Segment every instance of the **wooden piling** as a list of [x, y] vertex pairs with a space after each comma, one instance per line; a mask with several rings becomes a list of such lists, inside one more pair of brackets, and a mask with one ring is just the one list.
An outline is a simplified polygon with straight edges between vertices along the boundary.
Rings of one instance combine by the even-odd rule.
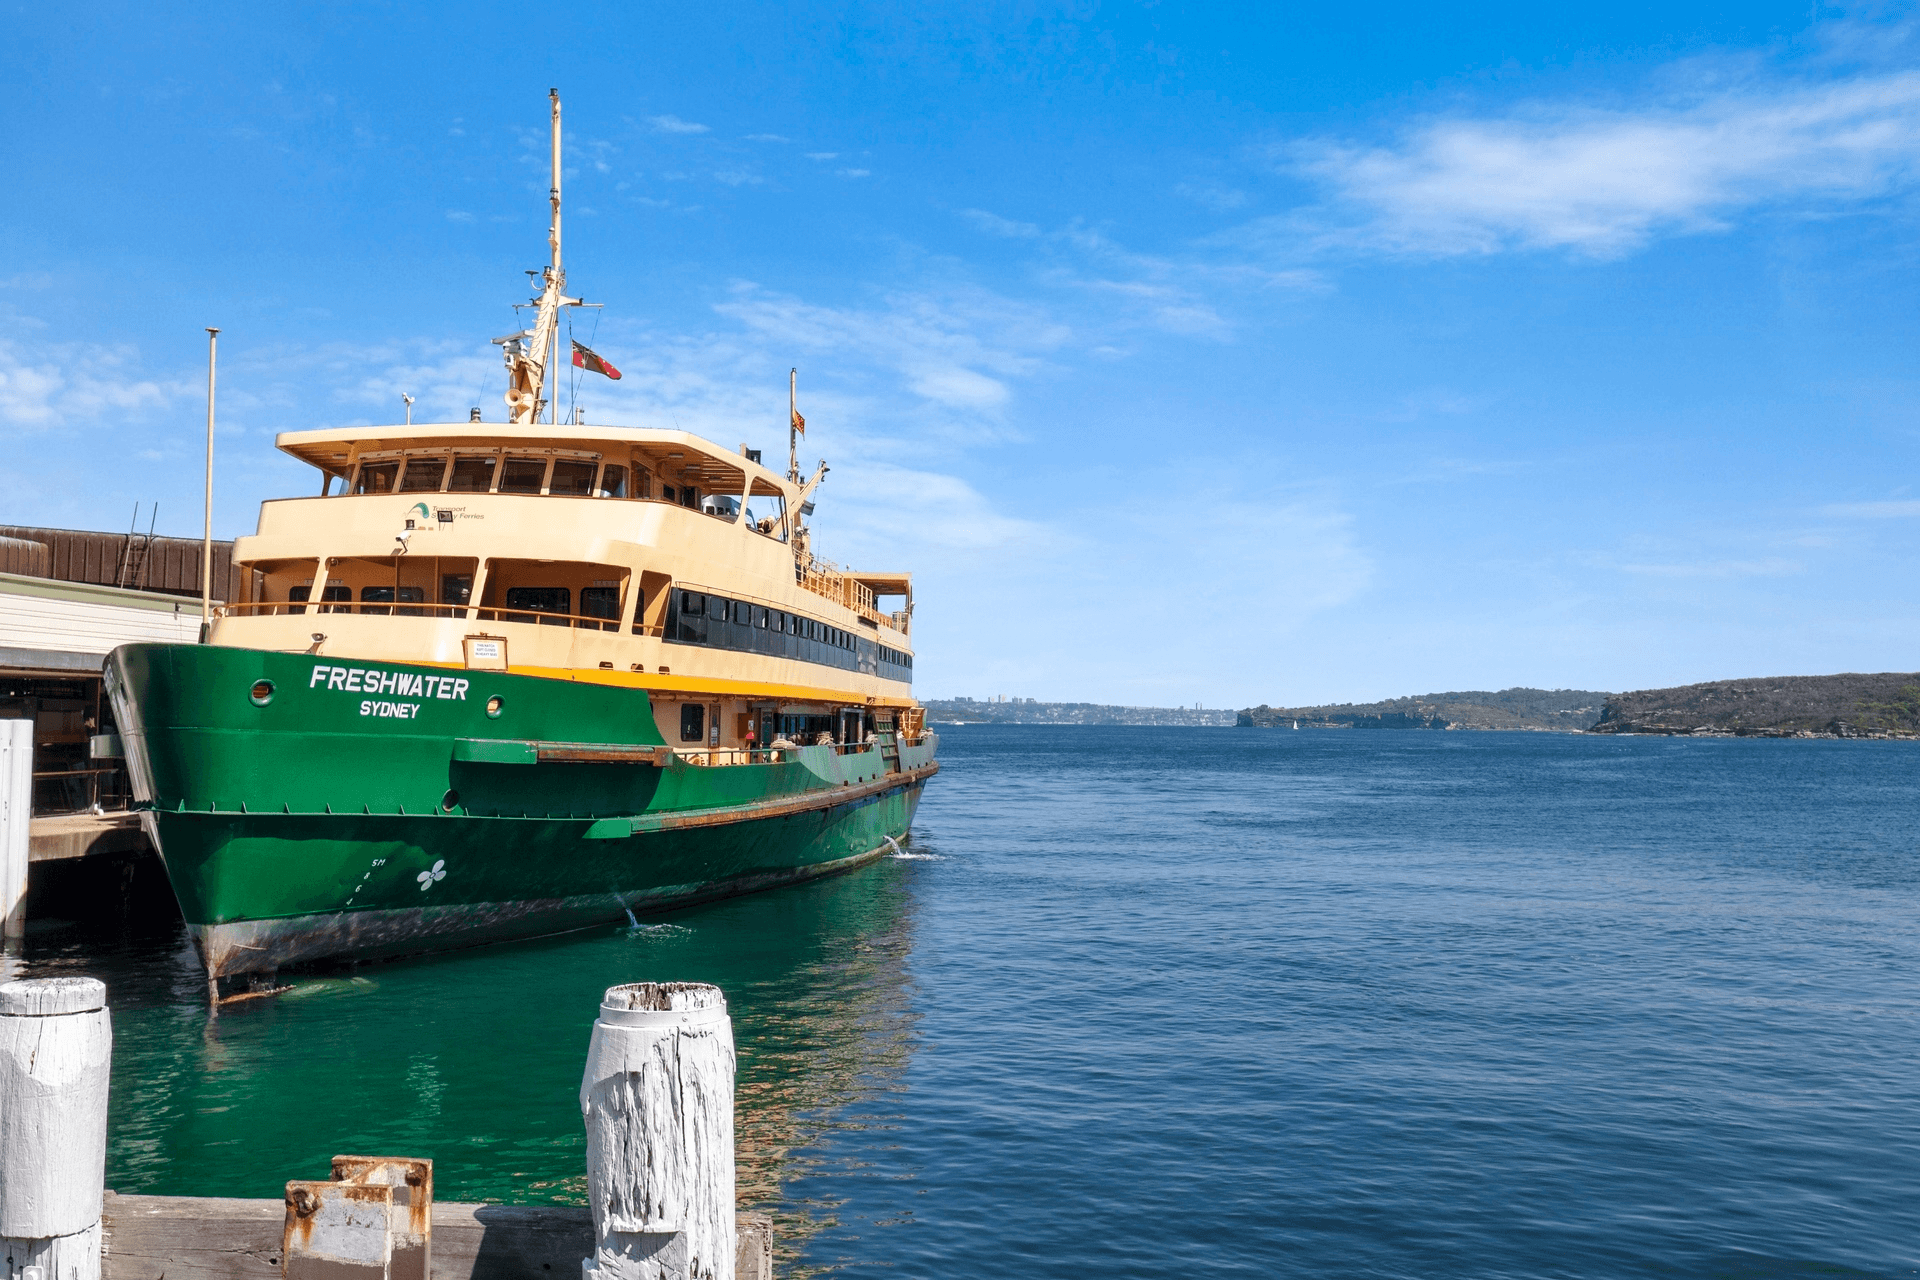
[[725, 1000], [718, 987], [692, 983], [638, 983], [608, 988], [594, 1026], [580, 1096], [586, 1126], [589, 1203], [594, 1229], [594, 1253], [583, 1266], [583, 1280], [736, 1280], [734, 1125], [735, 1052]]
[[28, 719], [0, 719], [0, 939], [15, 940], [24, 935], [33, 799], [32, 761], [34, 720]]
[[92, 978], [69, 977], [13, 981], [0, 985], [0, 1244], [9, 1276], [27, 1276], [36, 1267], [41, 1280], [101, 1280], [101, 1231], [111, 1033], [104, 983]]

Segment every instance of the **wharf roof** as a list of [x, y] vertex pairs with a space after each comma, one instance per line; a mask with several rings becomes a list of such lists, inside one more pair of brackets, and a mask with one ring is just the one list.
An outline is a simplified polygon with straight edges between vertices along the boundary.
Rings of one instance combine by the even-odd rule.
[[282, 432], [276, 438], [277, 448], [331, 474], [346, 475], [359, 455], [412, 449], [485, 450], [570, 450], [607, 454], [611, 452], [630, 453], [669, 484], [688, 484], [713, 495], [741, 494], [751, 480], [751, 496], [790, 497], [799, 491], [782, 476], [762, 465], [690, 433], [678, 430], [574, 424], [457, 423], [368, 426]]

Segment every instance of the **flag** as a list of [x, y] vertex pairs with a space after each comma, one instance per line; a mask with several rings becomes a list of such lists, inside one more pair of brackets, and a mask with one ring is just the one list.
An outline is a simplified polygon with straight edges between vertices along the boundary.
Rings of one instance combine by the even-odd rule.
[[572, 341], [572, 363], [576, 366], [608, 377], [613, 380], [619, 380], [622, 376], [620, 371], [603, 358], [576, 341]]
[[806, 428], [805, 418], [795, 408], [791, 411], [792, 426], [795, 431], [803, 435]]

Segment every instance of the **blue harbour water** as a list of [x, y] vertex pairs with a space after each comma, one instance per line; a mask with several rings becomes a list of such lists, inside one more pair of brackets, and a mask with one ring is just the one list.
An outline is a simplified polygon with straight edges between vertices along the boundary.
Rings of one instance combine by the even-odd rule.
[[1693, 1277], [1906, 1276], [1920, 1264], [1920, 746], [1906, 743], [1607, 738], [1540, 734], [976, 726], [949, 729], [907, 854], [839, 878], [574, 936], [305, 978], [285, 997], [210, 1024], [184, 935], [165, 921], [113, 935], [41, 921], [29, 943], [33, 972], [89, 970], [109, 979], [117, 1030], [109, 1184], [123, 1191], [267, 1196], [353, 1149], [433, 1156], [442, 1198], [582, 1202], [582, 1137], [576, 1096], [588, 1031], [603, 987], [644, 978], [718, 981], [728, 992], [740, 1051], [741, 1198], [777, 1214], [785, 1274], [937, 1276]]

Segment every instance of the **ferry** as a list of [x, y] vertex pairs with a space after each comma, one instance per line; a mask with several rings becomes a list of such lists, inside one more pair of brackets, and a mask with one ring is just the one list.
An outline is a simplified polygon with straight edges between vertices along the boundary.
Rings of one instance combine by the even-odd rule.
[[[104, 669], [138, 806], [207, 970], [212, 998], [271, 987], [277, 971], [565, 931], [850, 869], [901, 849], [939, 746], [913, 693], [912, 582], [906, 573], [853, 573], [813, 554], [808, 520], [827, 466], [802, 479], [796, 446], [805, 422], [791, 402], [787, 472], [683, 431], [553, 421], [560, 315], [570, 305], [560, 251], [560, 102], [553, 93], [550, 251], [526, 329], [500, 340], [507, 369], [506, 418], [281, 433], [277, 447], [314, 469], [316, 493], [264, 502], [255, 535], [235, 541], [240, 597], [219, 607], [201, 644], [124, 644]], [[573, 363], [605, 367], [598, 355], [576, 346]]]

